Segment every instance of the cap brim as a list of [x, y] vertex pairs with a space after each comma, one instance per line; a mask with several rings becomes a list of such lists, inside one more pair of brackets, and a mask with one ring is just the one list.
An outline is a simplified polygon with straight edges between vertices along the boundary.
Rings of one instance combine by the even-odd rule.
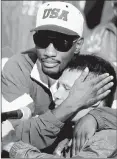
[[31, 32], [36, 31], [43, 30], [47, 30], [59, 32], [65, 34], [70, 35], [77, 36], [79, 35], [75, 32], [63, 27], [55, 25], [44, 25], [40, 26], [36, 28], [31, 30]]

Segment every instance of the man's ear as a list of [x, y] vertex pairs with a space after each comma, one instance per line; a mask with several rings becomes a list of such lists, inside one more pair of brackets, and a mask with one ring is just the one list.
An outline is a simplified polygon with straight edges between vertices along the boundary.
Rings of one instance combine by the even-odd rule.
[[74, 54], [78, 54], [80, 51], [84, 41], [84, 38], [80, 38], [77, 40], [76, 47], [76, 51], [75, 49]]

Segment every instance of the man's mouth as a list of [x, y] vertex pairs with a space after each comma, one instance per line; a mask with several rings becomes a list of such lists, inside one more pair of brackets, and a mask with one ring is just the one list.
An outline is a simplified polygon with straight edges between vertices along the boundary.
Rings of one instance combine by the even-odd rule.
[[50, 68], [55, 67], [60, 63], [58, 61], [49, 59], [42, 59], [42, 62], [44, 66]]

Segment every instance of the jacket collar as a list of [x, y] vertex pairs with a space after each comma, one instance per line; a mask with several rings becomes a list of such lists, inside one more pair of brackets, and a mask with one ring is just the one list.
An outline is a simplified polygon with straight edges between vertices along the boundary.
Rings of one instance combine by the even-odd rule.
[[48, 88], [50, 87], [48, 85], [48, 81], [47, 77], [43, 72], [41, 68], [41, 64], [40, 64], [39, 60], [37, 60], [33, 67], [33, 68], [30, 75], [32, 76], [30, 77], [43, 85]]
[[33, 68], [30, 75], [32, 76], [30, 77], [40, 83], [51, 91], [52, 95], [53, 98], [53, 94], [57, 91], [57, 87], [56, 87], [58, 80], [56, 80], [56, 81], [49, 89], [48, 83], [48, 79], [47, 75], [44, 74], [41, 67], [41, 62], [40, 64], [39, 60], [37, 60], [33, 67]]

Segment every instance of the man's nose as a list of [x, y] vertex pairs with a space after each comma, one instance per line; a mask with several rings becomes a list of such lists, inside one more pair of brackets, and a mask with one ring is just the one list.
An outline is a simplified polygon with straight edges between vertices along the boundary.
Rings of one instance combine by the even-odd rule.
[[51, 42], [46, 49], [45, 51], [45, 55], [49, 57], [56, 57], [57, 53], [56, 49], [55, 49], [53, 44]]

